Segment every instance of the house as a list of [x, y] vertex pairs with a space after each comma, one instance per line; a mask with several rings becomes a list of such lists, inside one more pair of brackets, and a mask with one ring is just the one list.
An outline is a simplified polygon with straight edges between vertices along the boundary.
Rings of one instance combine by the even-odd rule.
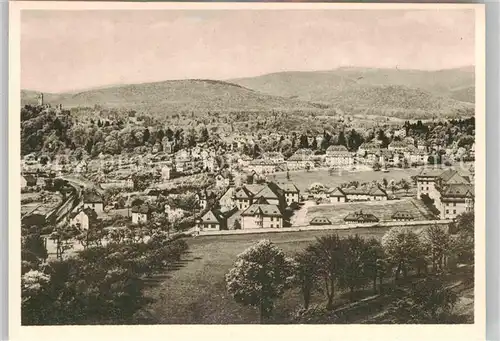
[[251, 161], [248, 166], [248, 170], [254, 171], [258, 174], [270, 174], [276, 172], [279, 168], [277, 163], [273, 161], [269, 160], [260, 159], [256, 159], [256, 160]]
[[36, 186], [37, 182], [37, 180], [35, 176], [31, 174], [23, 174], [21, 178], [21, 188], [23, 189], [27, 189], [27, 188]]
[[307, 169], [314, 168], [315, 164], [313, 158], [313, 151], [309, 149], [299, 149], [291, 156], [286, 160], [286, 165], [288, 170], [294, 170]]
[[151, 210], [148, 204], [141, 204], [143, 205], [134, 206], [131, 211], [132, 213], [132, 223], [135, 224], [142, 224], [147, 223], [148, 219], [150, 218]]
[[326, 163], [329, 167], [346, 166], [353, 165], [354, 161], [353, 155], [349, 152], [345, 146], [341, 145], [331, 145], [326, 151]]
[[229, 176], [228, 178], [220, 173], [215, 176], [215, 182], [216, 180], [215, 186], [220, 188], [221, 187], [225, 187], [229, 186], [230, 182]]
[[380, 149], [380, 144], [376, 142], [370, 141], [372, 142], [366, 142], [360, 145], [357, 152], [358, 156], [368, 158], [372, 155], [372, 157], [378, 153]]
[[203, 191], [198, 194], [197, 195], [198, 204], [200, 209], [203, 210], [208, 207], [208, 200], [207, 193], [204, 191]]
[[407, 151], [408, 147], [409, 147], [408, 143], [407, 143], [403, 141], [392, 141], [388, 146], [387, 150], [394, 152], [403, 152]]
[[81, 208], [75, 212], [71, 213], [69, 216], [69, 222], [70, 226], [79, 226], [81, 230], [82, 229], [84, 230], [88, 230], [91, 225], [97, 221], [97, 214], [93, 209], [89, 208]]
[[465, 212], [469, 212], [474, 210], [474, 186], [471, 184], [462, 184], [456, 183], [447, 185], [441, 192], [440, 203], [441, 201], [441, 219], [454, 219], [460, 214]]
[[252, 201], [254, 194], [248, 189], [247, 184], [235, 191], [234, 199], [238, 208], [241, 210], [245, 210], [246, 209], [252, 204]]
[[410, 221], [415, 219], [413, 215], [409, 212], [405, 211], [396, 211], [391, 217], [393, 220], [398, 221]]
[[88, 191], [83, 194], [83, 208], [90, 208], [94, 210], [98, 215], [102, 214], [104, 211], [104, 202], [101, 196], [95, 191]]
[[300, 200], [300, 191], [295, 184], [291, 183], [286, 183], [284, 184], [278, 184], [279, 187], [283, 190], [285, 197], [286, 202], [288, 206], [295, 202], [298, 203]]
[[315, 217], [310, 221], [309, 225], [331, 225], [331, 221], [328, 218], [324, 217]]
[[170, 180], [171, 176], [171, 171], [172, 171], [171, 167], [164, 165], [161, 169], [161, 180], [164, 181]]
[[267, 161], [272, 162], [276, 164], [280, 164], [285, 162], [284, 157], [280, 152], [266, 152], [262, 154], [262, 159]]
[[260, 198], [264, 198], [269, 204], [280, 206], [281, 204], [280, 199], [281, 199], [278, 193], [277, 193], [272, 189], [271, 188], [269, 184], [266, 184], [260, 191], [256, 193], [254, 197], [258, 199]]
[[360, 211], [348, 214], [344, 219], [345, 222], [349, 224], [354, 223], [372, 223], [380, 221], [377, 217], [372, 214], [368, 213], [363, 213], [360, 209]]
[[241, 217], [242, 229], [251, 229], [274, 228], [283, 228], [283, 216], [278, 206], [276, 205], [261, 203], [255, 203], [250, 206], [244, 211], [241, 213]]
[[238, 205], [237, 204], [235, 198], [236, 192], [235, 187], [229, 187], [220, 198], [219, 200], [219, 204], [221, 209], [221, 211], [229, 211]]
[[242, 155], [238, 160], [238, 165], [241, 167], [248, 167], [252, 161], [253, 159], [249, 156], [245, 155]]
[[197, 227], [201, 230], [215, 230], [213, 231], [223, 230], [227, 229], [227, 219], [220, 211], [216, 210], [210, 210], [203, 215], [197, 222]]
[[339, 187], [336, 187], [329, 192], [330, 201], [332, 204], [337, 203], [345, 203], [347, 200], [347, 196], [345, 192]]

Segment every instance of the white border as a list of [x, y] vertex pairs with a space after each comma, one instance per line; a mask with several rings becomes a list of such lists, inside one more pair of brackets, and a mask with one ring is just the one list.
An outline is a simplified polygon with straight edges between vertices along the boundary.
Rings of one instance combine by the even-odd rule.
[[[43, 337], [52, 340], [64, 340], [113, 339], [134, 340], [156, 338], [160, 339], [183, 340], [195, 338], [253, 340], [257, 337], [280, 339], [300, 339], [329, 338], [355, 340], [462, 340], [484, 340], [485, 324], [485, 125], [485, 18], [484, 5], [470, 4], [364, 4], [357, 3], [341, 4], [311, 3], [128, 3], [106, 2], [28, 2], [10, 2], [9, 59], [9, 192], [9, 244], [10, 248], [9, 261], [9, 335], [11, 340], [35, 340]], [[120, 9], [137, 10], [182, 10], [304, 10], [313, 9], [326, 10], [365, 9], [369, 10], [380, 9], [406, 10], [411, 9], [476, 9], [476, 212], [475, 323], [470, 325], [315, 325], [288, 325], [284, 326], [236, 325], [198, 325], [108, 326], [20, 327], [20, 221], [20, 161], [20, 122], [19, 118], [20, 106], [20, 14], [22, 9], [67, 10], [116, 10]]]

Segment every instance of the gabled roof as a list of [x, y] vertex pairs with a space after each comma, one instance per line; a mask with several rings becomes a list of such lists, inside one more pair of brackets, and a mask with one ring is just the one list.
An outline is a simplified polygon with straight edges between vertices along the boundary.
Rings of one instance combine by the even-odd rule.
[[248, 199], [253, 197], [253, 194], [245, 187], [241, 187], [241, 188], [237, 190], [235, 194], [235, 198], [240, 199]]
[[257, 184], [247, 184], [243, 187], [253, 196], [254, 196], [259, 192], [265, 187], [265, 185]]
[[343, 190], [339, 187], [337, 187], [332, 190], [331, 190], [329, 195], [332, 197], [345, 197], [346, 195]]
[[376, 196], [387, 196], [387, 193], [382, 189], [378, 186], [373, 186], [368, 192], [369, 195]]
[[328, 153], [349, 153], [347, 148], [343, 145], [332, 145], [328, 147], [326, 151]]
[[255, 202], [256, 204], [265, 205], [269, 205], [269, 202], [265, 199], [267, 198], [265, 198], [261, 196], [262, 197], [258, 197]]
[[210, 210], [201, 217], [202, 224], [203, 223], [213, 223], [220, 224], [221, 222], [221, 216], [216, 211], [212, 210]]
[[253, 204], [246, 209], [246, 210], [241, 213], [241, 216], [251, 216], [255, 215], [270, 216], [268, 217], [273, 216], [282, 217], [282, 215], [277, 205], [261, 204]]
[[254, 196], [259, 197], [263, 197], [267, 199], [279, 199], [277, 194], [273, 191], [271, 189], [269, 186], [266, 186]]
[[470, 198], [474, 197], [474, 186], [470, 184], [450, 184], [445, 187], [441, 193], [442, 197], [463, 198]]
[[146, 204], [142, 204], [144, 205], [136, 206], [132, 207], [132, 213], [149, 214], [151, 210], [151, 208]]
[[406, 211], [398, 211], [394, 213], [391, 218], [394, 219], [406, 219], [413, 220], [414, 218], [414, 217], [410, 212]]
[[310, 222], [310, 224], [331, 224], [331, 222], [328, 218], [324, 217], [314, 217]]
[[99, 194], [92, 190], [93, 191], [88, 191], [84, 193], [83, 197], [83, 201], [86, 203], [103, 203], [103, 199], [102, 198]]
[[359, 223], [366, 222], [378, 222], [379, 220], [375, 215], [368, 213], [364, 213], [361, 211], [357, 212], [354, 212], [347, 215], [344, 219], [344, 221], [348, 221], [361, 222]]
[[286, 183], [282, 184], [277, 185], [286, 193], [298, 193], [300, 192], [298, 188], [297, 188], [295, 184], [291, 183]]

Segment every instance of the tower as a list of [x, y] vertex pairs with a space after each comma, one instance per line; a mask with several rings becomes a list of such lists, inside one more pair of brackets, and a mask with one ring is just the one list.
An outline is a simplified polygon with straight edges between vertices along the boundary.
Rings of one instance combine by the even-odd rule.
[[38, 104], [39, 106], [43, 106], [44, 105], [43, 98], [43, 93], [40, 93], [38, 97]]

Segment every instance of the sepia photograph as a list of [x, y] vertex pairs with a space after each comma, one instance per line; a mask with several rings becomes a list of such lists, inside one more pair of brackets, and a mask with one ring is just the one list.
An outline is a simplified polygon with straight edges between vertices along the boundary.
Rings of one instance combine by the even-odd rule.
[[11, 214], [10, 232], [17, 240], [10, 253], [16, 255], [14, 278], [21, 326], [172, 325], [472, 325], [484, 322], [484, 306], [484, 51], [484, 8], [476, 5], [434, 6], [290, 6], [184, 5], [153, 8], [139, 4], [105, 6], [27, 6], [22, 3], [16, 7], [15, 60], [11, 60], [11, 96], [12, 142]]

